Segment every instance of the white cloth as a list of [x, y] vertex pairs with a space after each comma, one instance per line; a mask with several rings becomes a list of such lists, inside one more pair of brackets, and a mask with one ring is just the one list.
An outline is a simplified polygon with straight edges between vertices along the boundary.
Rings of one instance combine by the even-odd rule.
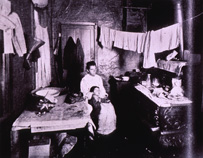
[[34, 10], [35, 28], [35, 37], [39, 39], [42, 39], [45, 43], [44, 45], [39, 48], [40, 56], [40, 57], [37, 62], [36, 82], [36, 89], [41, 87], [45, 87], [50, 85], [51, 79], [51, 69], [50, 48], [49, 43], [48, 28], [46, 27], [44, 28], [40, 25], [39, 20], [39, 16], [37, 11], [35, 10]]
[[104, 89], [103, 82], [102, 78], [98, 75], [97, 74], [94, 76], [89, 75], [91, 74], [86, 74], [82, 79], [80, 84], [81, 92], [83, 93], [84, 97], [88, 96], [89, 92], [90, 92], [90, 88], [93, 86], [98, 86], [100, 89], [100, 97], [103, 98], [104, 98], [106, 94], [106, 90]]
[[9, 20], [7, 16], [0, 14], [0, 29], [3, 30], [4, 46], [4, 54], [14, 54], [14, 51], [12, 41], [13, 33], [13, 29], [15, 29], [15, 25], [10, 19]]
[[146, 40], [145, 41], [144, 54], [143, 67], [146, 68], [157, 67], [157, 64], [155, 60], [155, 53], [159, 53], [165, 51], [174, 49], [180, 46], [182, 51], [183, 49], [183, 40], [182, 29], [182, 25], [179, 23], [172, 25], [155, 31], [151, 31], [147, 32]]
[[48, 4], [48, 0], [32, 0], [32, 1], [35, 6], [36, 7], [43, 8], [47, 6]]
[[112, 48], [114, 40], [115, 40], [115, 30], [109, 28], [104, 26], [101, 26], [100, 36], [99, 41], [101, 42], [102, 46], [103, 46], [110, 49]]
[[3, 15], [8, 16], [10, 14], [11, 10], [11, 1], [7, 0], [1, 0], [0, 3], [0, 14]]
[[154, 33], [154, 31], [149, 31], [146, 36], [144, 49], [143, 56], [144, 57], [143, 60], [143, 66], [144, 68], [157, 67], [156, 61], [155, 59], [155, 55], [153, 51], [151, 52], [152, 47], [151, 49], [152, 46], [153, 48], [153, 44], [152, 43], [154, 39], [151, 39], [156, 36], [154, 36], [150, 35]]
[[101, 109], [100, 114], [98, 120], [98, 128], [97, 133], [104, 135], [107, 135], [113, 132], [116, 128], [116, 116], [114, 108], [112, 104], [110, 103], [101, 103]]
[[115, 36], [114, 47], [120, 48], [121, 49], [133, 51], [138, 53], [142, 53], [144, 49], [145, 39], [146, 33], [131, 32], [119, 31], [115, 31]]
[[[19, 16], [14, 12], [10, 13], [12, 14], [7, 15], [8, 12], [2, 12], [2, 8], [0, 8], [0, 30], [1, 28], [4, 32], [3, 31], [4, 37], [4, 53], [7, 54], [14, 54], [14, 50], [13, 47], [14, 45], [17, 54], [21, 57], [26, 53], [27, 53], [27, 49], [24, 36], [24, 32], [22, 26]], [[2, 7], [1, 4], [0, 2], [0, 7]]]
[[15, 29], [12, 39], [13, 44], [15, 48], [17, 54], [21, 57], [25, 54], [27, 53], [27, 49], [25, 40], [24, 35], [23, 27], [22, 26], [21, 21], [17, 13], [13, 12], [11, 14], [10, 13], [8, 17], [15, 25]]

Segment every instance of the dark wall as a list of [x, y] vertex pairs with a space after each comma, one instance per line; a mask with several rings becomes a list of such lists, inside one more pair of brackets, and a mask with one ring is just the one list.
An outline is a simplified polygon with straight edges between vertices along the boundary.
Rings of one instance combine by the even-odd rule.
[[[11, 56], [11, 61], [10, 65], [11, 71], [10, 75], [11, 79], [11, 88], [12, 104], [14, 112], [17, 113], [22, 110], [23, 107], [25, 103], [26, 97], [29, 92], [34, 89], [34, 64], [30, 70], [26, 70], [23, 66], [24, 58], [20, 57], [16, 54]], [[22, 25], [24, 31], [25, 37], [32, 35], [32, 30], [31, 9], [31, 1], [23, 0], [12, 0], [12, 11], [15, 12], [19, 15]]]
[[[8, 89], [6, 90], [7, 94], [6, 99], [7, 97], [9, 101], [8, 101], [6, 106], [9, 107], [4, 112], [4, 113], [0, 119], [0, 157], [9, 157], [10, 151], [10, 132], [12, 123], [24, 108], [28, 93], [34, 88], [34, 78], [33, 74], [34, 70], [34, 66], [30, 70], [26, 70], [23, 66], [24, 58], [20, 57], [16, 54], [10, 54], [7, 61], [6, 65], [7, 65], [6, 72], [6, 81]], [[29, 35], [32, 33], [31, 20], [31, 1], [25, 0], [11, 0], [12, 10], [12, 12], [16, 12], [19, 15], [23, 28], [25, 34]]]

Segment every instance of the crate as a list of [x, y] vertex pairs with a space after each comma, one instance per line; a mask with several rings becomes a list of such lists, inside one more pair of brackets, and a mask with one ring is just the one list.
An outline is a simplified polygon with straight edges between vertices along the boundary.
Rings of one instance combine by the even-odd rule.
[[29, 143], [29, 150], [28, 157], [31, 158], [46, 158], [50, 157], [51, 141], [51, 139], [49, 138], [45, 138], [47, 139], [42, 139], [30, 140]]

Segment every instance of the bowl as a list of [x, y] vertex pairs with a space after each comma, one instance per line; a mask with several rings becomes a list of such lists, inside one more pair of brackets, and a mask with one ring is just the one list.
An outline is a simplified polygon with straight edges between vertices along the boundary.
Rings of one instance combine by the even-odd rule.
[[129, 81], [129, 76], [123, 76], [122, 79], [124, 81]]

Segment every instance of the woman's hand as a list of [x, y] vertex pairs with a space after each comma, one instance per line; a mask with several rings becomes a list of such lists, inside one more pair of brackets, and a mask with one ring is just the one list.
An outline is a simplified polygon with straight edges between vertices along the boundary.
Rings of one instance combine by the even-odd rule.
[[92, 98], [93, 93], [92, 92], [88, 92], [85, 97], [87, 98], [85, 99], [89, 99], [88, 100]]

